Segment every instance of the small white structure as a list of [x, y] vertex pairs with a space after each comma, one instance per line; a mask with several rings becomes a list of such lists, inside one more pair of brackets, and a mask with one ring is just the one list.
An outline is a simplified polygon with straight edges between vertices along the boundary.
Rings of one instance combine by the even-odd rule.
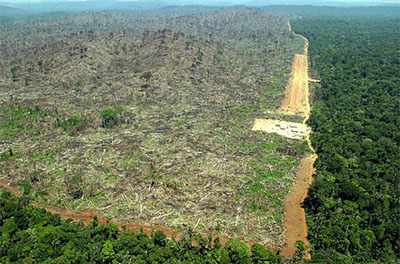
[[263, 131], [269, 133], [275, 133], [282, 136], [293, 139], [305, 139], [307, 135], [311, 132], [310, 128], [305, 124], [299, 123], [294, 123], [280, 120], [268, 119], [256, 119], [251, 130], [256, 131]]

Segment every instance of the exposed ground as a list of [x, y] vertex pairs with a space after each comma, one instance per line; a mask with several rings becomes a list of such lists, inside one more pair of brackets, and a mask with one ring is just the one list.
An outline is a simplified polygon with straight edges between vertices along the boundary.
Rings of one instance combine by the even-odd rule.
[[[282, 249], [282, 254], [287, 255], [293, 255], [296, 250], [295, 242], [299, 240], [304, 242], [306, 246], [309, 246], [308, 236], [305, 212], [301, 205], [306, 197], [307, 195], [308, 189], [312, 182], [315, 171], [314, 167], [314, 163], [318, 157], [311, 143], [309, 133], [307, 133], [306, 138], [309, 148], [313, 153], [313, 154], [303, 159], [296, 173], [296, 179], [291, 190], [285, 199], [285, 220], [284, 220], [286, 231], [285, 230], [286, 246]], [[303, 36], [295, 34], [300, 37], [305, 41], [305, 45], [303, 53], [300, 57], [303, 62], [296, 69], [292, 69], [292, 73], [302, 77], [298, 78], [291, 77], [290, 85], [295, 87], [287, 87], [290, 92], [285, 95], [292, 97], [293, 91], [299, 92], [298, 89], [302, 86], [304, 95], [300, 97], [304, 98], [305, 94], [307, 95], [306, 102], [295, 106], [298, 108], [292, 108], [290, 111], [296, 110], [303, 114], [304, 118], [303, 123], [305, 125], [310, 116], [309, 90], [308, 81], [319, 82], [318, 80], [310, 79], [308, 76], [308, 40]], [[286, 102], [291, 101], [285, 99], [285, 100], [281, 109], [286, 109]], [[310, 260], [311, 256], [308, 250], [306, 257]], [[294, 59], [299, 58], [298, 54], [296, 54]], [[289, 30], [292, 31], [290, 23], [289, 24]], [[293, 81], [298, 82], [297, 86]]]
[[292, 75], [291, 77], [285, 93], [285, 98], [281, 106], [280, 111], [286, 114], [293, 114], [305, 116], [310, 110], [309, 99], [308, 82], [309, 80], [308, 75], [308, 71], [307, 56], [303, 54], [296, 54], [293, 61], [292, 70]]
[[[177, 230], [185, 229], [189, 226], [200, 232], [217, 233], [222, 236], [247, 238], [271, 247], [283, 246], [283, 222], [284, 199], [295, 178], [295, 170], [306, 150], [306, 145], [299, 141], [283, 138], [276, 135], [249, 131], [254, 119], [264, 116], [264, 111], [275, 111], [283, 98], [285, 85], [289, 79], [292, 57], [302, 49], [302, 41], [288, 32], [285, 19], [267, 15], [259, 11], [248, 9], [228, 9], [214, 13], [166, 17], [159, 20], [157, 15], [138, 18], [125, 14], [99, 13], [3, 26], [0, 66], [0, 134], [2, 149], [0, 161], [0, 178], [15, 183], [26, 181], [32, 186], [31, 196], [35, 203], [48, 207], [79, 211], [94, 209], [103, 217], [150, 226], [162, 226]], [[267, 117], [284, 118], [280, 113], [274, 113]], [[19, 43], [30, 43], [25, 48]]]
[[[306, 139], [308, 145], [313, 154], [303, 159], [298, 168], [296, 174], [296, 179], [290, 191], [285, 199], [285, 214], [284, 218], [286, 243], [282, 250], [282, 254], [290, 256], [294, 254], [297, 248], [294, 245], [297, 240], [303, 241], [305, 245], [309, 245], [307, 234], [307, 227], [306, 223], [305, 212], [301, 205], [307, 195], [308, 189], [312, 182], [312, 176], [314, 172], [314, 163], [317, 158], [317, 155], [311, 144], [309, 137], [311, 129], [305, 124], [310, 115], [309, 88], [308, 82], [318, 82], [320, 81], [308, 78], [308, 41], [304, 36], [292, 33], [304, 40], [304, 49], [302, 54], [295, 54], [293, 59], [291, 77], [286, 88], [285, 97], [279, 110], [279, 112], [291, 115], [300, 115], [304, 117], [302, 124], [274, 119], [256, 119], [251, 130], [262, 131], [269, 133], [275, 133], [281, 136], [296, 139]], [[288, 22], [289, 31], [292, 32], [291, 26]], [[306, 258], [311, 258], [308, 251]]]
[[279, 120], [269, 119], [256, 119], [251, 130], [256, 131], [263, 131], [269, 133], [275, 133], [282, 136], [293, 139], [305, 139], [310, 132], [310, 130], [308, 126], [302, 123], [297, 123]]
[[[319, 82], [319, 80], [309, 78], [308, 71], [308, 40], [304, 37], [298, 34], [294, 33], [293, 34], [300, 38], [304, 40], [304, 49], [302, 54], [295, 54], [293, 61], [292, 68], [291, 77], [285, 91], [285, 96], [279, 111], [284, 114], [291, 115], [301, 115], [306, 119], [310, 112], [309, 93], [309, 89], [308, 82]], [[288, 28], [291, 32], [293, 31], [289, 22]]]

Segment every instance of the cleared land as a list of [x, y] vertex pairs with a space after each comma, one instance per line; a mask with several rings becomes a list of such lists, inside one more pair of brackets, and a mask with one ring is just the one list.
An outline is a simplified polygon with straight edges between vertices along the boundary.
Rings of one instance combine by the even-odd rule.
[[310, 130], [308, 126], [304, 124], [284, 121], [271, 119], [256, 119], [251, 130], [256, 131], [263, 131], [269, 133], [275, 133], [282, 136], [293, 139], [305, 139], [310, 132]]
[[279, 111], [286, 114], [292, 114], [305, 116], [306, 114], [310, 112], [309, 97], [309, 93], [308, 84], [309, 80], [308, 75], [308, 67], [307, 56], [303, 54], [296, 54], [293, 61], [292, 70], [292, 75], [286, 90], [285, 94], [285, 98]]
[[250, 124], [267, 110], [276, 110], [284, 94], [284, 88], [289, 78], [293, 55], [302, 49], [302, 41], [288, 32], [285, 19], [273, 17], [254, 9], [227, 9], [215, 13], [162, 16], [158, 14], [139, 17], [129, 14], [95, 13], [2, 25], [0, 108], [0, 136], [3, 150], [0, 161], [1, 178], [13, 183], [27, 182], [31, 187], [30, 197], [37, 203], [47, 207], [70, 211], [83, 211], [94, 209], [103, 217], [113, 218], [119, 221], [183, 230], [190, 226], [202, 233], [217, 233], [222, 236], [248, 238], [272, 247], [284, 244], [283, 232], [284, 199], [295, 177], [295, 171], [307, 147], [299, 141], [260, 132], [250, 133]]
[[[318, 82], [320, 81], [308, 78], [308, 40], [303, 36], [293, 33], [296, 36], [304, 40], [304, 49], [302, 54], [295, 54], [292, 65], [291, 77], [286, 88], [285, 97], [279, 110], [279, 112], [291, 115], [302, 115], [304, 118], [302, 123], [297, 123], [272, 119], [256, 119], [251, 130], [262, 131], [269, 133], [275, 133], [282, 136], [294, 139], [306, 139], [309, 149], [314, 153], [303, 159], [300, 164], [296, 173], [296, 179], [290, 191], [285, 199], [285, 216], [284, 220], [285, 226], [285, 235], [286, 243], [282, 250], [282, 254], [287, 255], [293, 255], [297, 249], [294, 245], [297, 240], [303, 241], [305, 245], [309, 245], [307, 234], [307, 226], [305, 216], [305, 212], [301, 205], [307, 195], [308, 189], [312, 182], [312, 176], [315, 172], [313, 165], [317, 157], [309, 137], [311, 129], [305, 124], [310, 115], [309, 88], [308, 82]], [[289, 31], [292, 32], [290, 23], [288, 23]], [[306, 258], [310, 258], [310, 254], [308, 251]]]
[[[285, 91], [285, 96], [280, 108], [279, 112], [289, 115], [301, 115], [307, 119], [310, 112], [310, 108], [309, 97], [310, 95], [308, 82], [319, 82], [319, 80], [309, 78], [308, 71], [308, 40], [304, 37], [298, 34], [292, 33], [296, 36], [304, 40], [304, 49], [302, 54], [295, 54], [292, 65], [291, 77]], [[288, 26], [291, 33], [292, 29], [290, 24], [290, 22]]]
[[[303, 159], [296, 173], [296, 180], [293, 185], [291, 190], [285, 199], [285, 219], [284, 221], [286, 229], [285, 233], [286, 245], [282, 250], [282, 254], [287, 255], [292, 255], [296, 252], [295, 242], [299, 240], [304, 242], [306, 246], [310, 245], [308, 238], [308, 233], [305, 213], [304, 209], [301, 205], [306, 197], [308, 189], [312, 182], [315, 171], [314, 164], [318, 157], [311, 143], [310, 136], [311, 129], [307, 128], [309, 132], [306, 136], [307, 143], [313, 154]], [[308, 78], [308, 39], [301, 35], [295, 34], [303, 39], [305, 43], [303, 54], [296, 54], [294, 59], [298, 61], [292, 65], [296, 68], [292, 70], [292, 77], [288, 86], [286, 96], [281, 108], [281, 110], [290, 112], [295, 111], [302, 113], [304, 117], [303, 124], [306, 123], [310, 116], [309, 89], [308, 82], [320, 82], [317, 80]], [[288, 97], [293, 97], [293, 94], [299, 93], [299, 89], [303, 93], [301, 97], [306, 102], [291, 104], [297, 99], [285, 99]], [[308, 259], [312, 258], [308, 249], [306, 257]], [[293, 31], [289, 22], [289, 31]]]

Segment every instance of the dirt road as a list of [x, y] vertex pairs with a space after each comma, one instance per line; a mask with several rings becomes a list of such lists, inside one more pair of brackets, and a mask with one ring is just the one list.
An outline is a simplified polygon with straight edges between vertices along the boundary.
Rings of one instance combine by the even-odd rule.
[[305, 43], [303, 53], [301, 54], [295, 54], [295, 56], [292, 65], [291, 77], [285, 91], [285, 97], [279, 110], [279, 112], [284, 114], [291, 115], [300, 115], [306, 118], [310, 112], [309, 95], [309, 91], [308, 82], [319, 82], [319, 80], [309, 78], [308, 73], [308, 40], [303, 36], [292, 32], [292, 29], [290, 23], [288, 25], [289, 29], [294, 35], [299, 37], [303, 39]]
[[[285, 199], [285, 217], [284, 221], [285, 227], [286, 246], [282, 250], [282, 255], [292, 255], [296, 250], [294, 243], [298, 240], [304, 241], [305, 245], [309, 245], [305, 212], [301, 205], [307, 195], [308, 189], [312, 182], [315, 170], [313, 165], [317, 158], [317, 155], [312, 145], [308, 134], [306, 139], [313, 154], [303, 159], [296, 173], [296, 180], [290, 192]], [[319, 80], [310, 79], [308, 76], [308, 40], [303, 36], [293, 33], [305, 40], [305, 45], [303, 54], [296, 54], [293, 62], [292, 75], [286, 90], [285, 98], [281, 107], [281, 112], [288, 114], [301, 114], [304, 118], [303, 123], [304, 125], [310, 116], [309, 91], [308, 82], [312, 81], [317, 82]], [[311, 256], [308, 251], [305, 257], [310, 260]], [[290, 23], [288, 23], [289, 30], [292, 31]]]
[[[284, 220], [286, 231], [285, 230], [286, 246], [282, 250], [282, 254], [288, 256], [293, 255], [296, 250], [294, 243], [298, 240], [304, 241], [305, 245], [309, 245], [309, 242], [307, 238], [308, 234], [304, 209], [300, 205], [304, 200], [306, 198], [308, 189], [312, 182], [312, 175], [315, 170], [313, 165], [317, 157], [316, 155], [312, 155], [303, 159], [298, 169], [295, 183], [293, 185], [292, 189], [285, 199], [285, 220]], [[310, 259], [310, 254], [307, 252], [306, 258]]]
[[290, 80], [285, 92], [285, 97], [280, 108], [279, 112], [290, 115], [299, 115], [304, 116], [310, 111], [308, 86], [308, 82], [309, 80], [307, 71], [308, 67], [307, 56], [302, 54], [295, 54], [295, 56], [292, 65], [292, 71]]

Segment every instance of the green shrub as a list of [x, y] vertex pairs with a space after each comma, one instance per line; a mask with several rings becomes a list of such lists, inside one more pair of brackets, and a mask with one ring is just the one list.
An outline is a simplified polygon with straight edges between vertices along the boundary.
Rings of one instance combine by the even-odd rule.
[[102, 127], [105, 128], [110, 128], [114, 127], [119, 124], [120, 121], [119, 116], [122, 111], [123, 111], [123, 107], [121, 106], [119, 106], [114, 109], [110, 109], [110, 108], [104, 110], [100, 112], [102, 119]]
[[260, 244], [256, 243], [251, 248], [252, 257], [253, 263], [258, 264], [271, 263], [283, 263], [284, 258], [281, 256], [271, 251], [266, 249]]
[[229, 263], [246, 264], [250, 264], [251, 260], [248, 246], [237, 239], [230, 239], [226, 244], [225, 246], [225, 250], [222, 255], [222, 263]]
[[88, 120], [78, 115], [74, 115], [72, 116], [67, 118], [63, 120], [62, 120], [58, 118], [57, 119], [54, 124], [54, 127], [60, 127], [65, 131], [69, 133], [83, 130], [86, 126], [88, 122]]

